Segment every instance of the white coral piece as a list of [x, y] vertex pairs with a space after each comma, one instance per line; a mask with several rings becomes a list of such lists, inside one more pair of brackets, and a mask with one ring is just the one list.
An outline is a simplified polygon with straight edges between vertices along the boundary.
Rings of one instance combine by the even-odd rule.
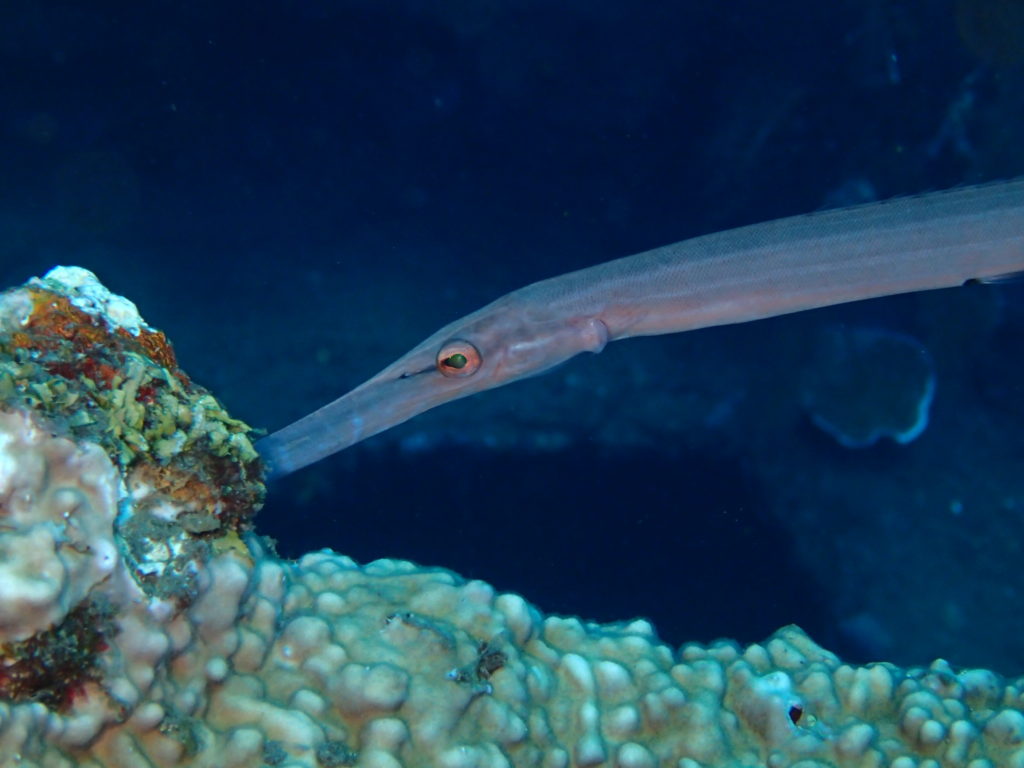
[[94, 273], [81, 267], [73, 266], [59, 266], [52, 269], [37, 283], [49, 290], [68, 297], [74, 306], [90, 315], [101, 318], [113, 329], [121, 328], [137, 336], [142, 329], [148, 329], [135, 304], [128, 299], [112, 292], [101, 283]]

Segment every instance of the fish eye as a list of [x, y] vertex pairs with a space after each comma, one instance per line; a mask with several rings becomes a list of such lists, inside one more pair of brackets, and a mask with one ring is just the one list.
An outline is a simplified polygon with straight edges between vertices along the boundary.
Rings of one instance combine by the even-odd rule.
[[455, 339], [445, 343], [438, 353], [436, 360], [436, 366], [439, 372], [448, 377], [464, 377], [472, 375], [479, 369], [482, 359], [480, 354], [476, 347], [467, 341]]

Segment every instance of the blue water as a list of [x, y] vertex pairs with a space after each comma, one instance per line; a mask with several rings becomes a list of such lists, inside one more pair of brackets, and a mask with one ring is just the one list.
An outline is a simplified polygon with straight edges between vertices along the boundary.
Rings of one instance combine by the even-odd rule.
[[[174, 339], [184, 368], [252, 424], [273, 430], [356, 385], [442, 324], [526, 282], [709, 231], [820, 208], [1024, 173], [1024, 74], [1019, 3], [1011, 0], [679, 3], [526, 0], [518, 2], [305, 2], [131, 4], [10, 2], [0, 8], [0, 231], [2, 284], [15, 284], [60, 262], [89, 266]], [[669, 643], [729, 636], [749, 643], [792, 621], [848, 658], [924, 663], [937, 656], [1017, 673], [1024, 668], [1020, 542], [1024, 540], [1024, 291], [1013, 285], [903, 298], [671, 338], [627, 342], [539, 379], [443, 409], [274, 486], [258, 525], [290, 556], [326, 545], [362, 560], [394, 556], [447, 567], [522, 594], [545, 610], [604, 620], [649, 616]], [[818, 329], [835, 323], [884, 327], [918, 338], [935, 358], [938, 381], [931, 426], [917, 442], [850, 452], [816, 430], [799, 407], [799, 372]]]

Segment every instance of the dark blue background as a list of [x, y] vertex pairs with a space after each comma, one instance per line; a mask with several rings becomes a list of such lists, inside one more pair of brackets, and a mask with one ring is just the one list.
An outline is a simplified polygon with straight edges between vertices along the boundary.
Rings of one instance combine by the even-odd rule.
[[[1023, 4], [1011, 0], [679, 3], [463, 0], [445, 3], [310, 0], [299, 3], [5, 3], [0, 13], [0, 279], [7, 286], [63, 262], [90, 267], [174, 339], [184, 367], [251, 424], [276, 429], [364, 380], [440, 325], [524, 283], [701, 233], [833, 205], [1013, 176], [1024, 170]], [[543, 609], [605, 620], [649, 616], [670, 643], [730, 636], [751, 642], [792, 621], [847, 656], [921, 663], [941, 653], [958, 662], [1024, 669], [1017, 567], [1024, 493], [1020, 479], [1022, 291], [1010, 288], [894, 300], [675, 338], [633, 342], [540, 380], [491, 394], [354, 449], [275, 486], [258, 524], [289, 556], [326, 545], [362, 560], [391, 556], [446, 566], [526, 595]], [[825, 322], [865, 322], [914, 333], [929, 343], [941, 366], [936, 424], [917, 445], [844, 452], [794, 413], [787, 375], [814, 328]], [[680, 402], [678, 437], [597, 435], [599, 425], [677, 419], [651, 403], [669, 392]], [[692, 423], [721, 387], [723, 416]], [[970, 499], [963, 517], [948, 511], [961, 499]]]

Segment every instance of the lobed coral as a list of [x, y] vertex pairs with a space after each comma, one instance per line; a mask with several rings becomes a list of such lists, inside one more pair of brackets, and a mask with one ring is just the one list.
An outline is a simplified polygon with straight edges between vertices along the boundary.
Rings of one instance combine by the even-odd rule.
[[[620, 768], [728, 766], [968, 766], [1024, 766], [1024, 680], [1006, 681], [986, 670], [954, 671], [944, 661], [909, 671], [885, 663], [847, 666], [792, 626], [745, 650], [729, 642], [669, 649], [643, 620], [607, 626], [543, 615], [521, 598], [441, 570], [386, 559], [362, 566], [329, 550], [282, 562], [248, 528], [263, 491], [246, 429], [176, 370], [168, 345], [138, 341], [151, 330], [107, 316], [107, 308], [127, 306], [106, 295], [87, 310], [75, 304], [76, 282], [102, 298], [105, 294], [90, 276], [75, 272], [67, 285], [59, 275], [0, 295], [0, 602], [0, 766], [132, 766], [440, 768], [615, 766]], [[158, 441], [175, 435], [175, 451], [160, 450]]]

